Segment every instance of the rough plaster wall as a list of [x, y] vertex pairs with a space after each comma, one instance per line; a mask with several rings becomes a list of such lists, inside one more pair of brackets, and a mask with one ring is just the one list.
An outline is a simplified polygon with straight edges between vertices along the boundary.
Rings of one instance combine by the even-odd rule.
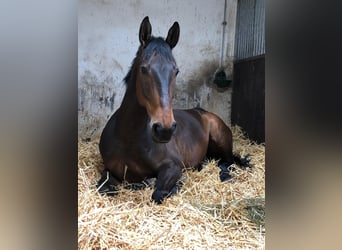
[[[78, 41], [79, 49], [78, 53], [79, 69], [78, 75], [79, 87], [78, 111], [79, 125], [79, 135], [84, 138], [99, 135], [108, 119], [120, 105], [125, 89], [122, 81], [128, 70], [139, 46], [138, 33], [140, 24], [144, 16], [149, 15], [153, 35], [166, 37], [168, 30], [175, 20], [179, 22], [181, 31], [179, 41], [173, 52], [180, 71], [177, 80], [177, 86], [174, 103], [174, 108], [190, 108], [200, 106], [219, 115], [226, 122], [230, 124], [231, 88], [224, 91], [217, 90], [212, 82], [215, 73], [219, 66], [221, 49], [222, 29], [222, 24], [224, 13], [224, 0], [199, 0], [195, 1], [185, 0], [162, 0], [158, 1], [150, 0], [141, 1], [133, 0], [120, 1], [110, 0], [95, 1], [87, 0], [80, 0], [79, 5], [79, 26]], [[236, 11], [237, 0], [227, 0], [227, 21], [224, 54], [224, 69], [230, 78], [232, 73]]]

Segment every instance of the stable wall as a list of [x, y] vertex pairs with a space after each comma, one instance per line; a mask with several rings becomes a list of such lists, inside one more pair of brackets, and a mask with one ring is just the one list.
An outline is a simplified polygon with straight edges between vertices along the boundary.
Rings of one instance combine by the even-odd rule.
[[[222, 23], [224, 15], [224, 0], [203, 1], [175, 0], [171, 1], [163, 0], [157, 1], [151, 0], [139, 1], [133, 0], [119, 1], [111, 0], [95, 1], [86, 0], [79, 1], [78, 36], [78, 60], [79, 64], [78, 79], [78, 102], [79, 136], [85, 138], [99, 135], [108, 119], [120, 105], [125, 89], [123, 79], [130, 67], [139, 45], [138, 33], [140, 24], [143, 18], [148, 14], [152, 27], [153, 36], [166, 36], [169, 29], [175, 20], [180, 23], [180, 39], [173, 52], [180, 71], [177, 80], [177, 85], [174, 102], [174, 108], [191, 108], [199, 106], [219, 115], [226, 123], [230, 124], [231, 94], [231, 87], [223, 91], [218, 89], [212, 83], [215, 72], [219, 68], [222, 38]], [[236, 12], [237, 0], [227, 0], [226, 27], [224, 46], [224, 68], [229, 78], [232, 78]]]

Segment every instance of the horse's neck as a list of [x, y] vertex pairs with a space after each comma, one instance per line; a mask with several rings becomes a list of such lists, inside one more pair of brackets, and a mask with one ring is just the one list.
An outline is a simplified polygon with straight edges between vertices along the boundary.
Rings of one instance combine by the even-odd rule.
[[124, 125], [127, 129], [130, 128], [134, 130], [132, 131], [140, 132], [141, 130], [146, 128], [146, 124], [149, 118], [146, 109], [140, 105], [137, 99], [135, 89], [133, 86], [128, 86], [119, 110], [118, 115], [118, 119], [122, 125], [123, 127]]

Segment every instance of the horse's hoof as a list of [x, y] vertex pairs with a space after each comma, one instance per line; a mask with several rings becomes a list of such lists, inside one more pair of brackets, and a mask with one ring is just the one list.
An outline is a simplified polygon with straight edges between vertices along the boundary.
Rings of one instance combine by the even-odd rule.
[[228, 172], [224, 171], [220, 171], [219, 175], [220, 177], [221, 182], [228, 181], [229, 181], [233, 178], [232, 177]]
[[167, 197], [169, 194], [169, 192], [165, 191], [155, 190], [152, 195], [152, 200], [158, 204], [158, 205], [161, 204], [165, 197]]
[[246, 169], [252, 167], [250, 164], [251, 158], [251, 156], [249, 155], [245, 156], [247, 157], [241, 158], [241, 166], [244, 168], [242, 169]]
[[183, 184], [182, 182], [178, 182], [171, 190], [169, 196], [170, 196], [179, 192], [181, 189], [183, 185]]
[[203, 165], [201, 164], [200, 164], [194, 169], [197, 169], [198, 173], [199, 172], [203, 169]]
[[102, 176], [100, 180], [97, 182], [96, 186], [97, 190], [101, 195], [105, 195], [105, 194], [110, 196], [114, 196], [118, 191], [116, 187], [108, 182], [109, 178], [109, 173], [107, 170]]
[[107, 190], [103, 190], [99, 191], [100, 195], [115, 196], [118, 192], [117, 190], [105, 189]]
[[231, 177], [230, 173], [236, 170], [235, 166], [233, 164], [229, 165], [227, 164], [229, 163], [220, 163], [218, 167], [220, 168], [220, 171], [219, 175], [221, 182], [228, 181], [232, 179], [232, 175]]
[[102, 195], [114, 196], [119, 191], [115, 188], [116, 187], [111, 185], [105, 184], [101, 186], [102, 183], [97, 183], [96, 186], [98, 192]]
[[232, 172], [236, 170], [236, 166], [235, 168], [234, 164], [228, 165], [228, 163], [222, 163], [217, 166], [219, 167], [221, 171]]

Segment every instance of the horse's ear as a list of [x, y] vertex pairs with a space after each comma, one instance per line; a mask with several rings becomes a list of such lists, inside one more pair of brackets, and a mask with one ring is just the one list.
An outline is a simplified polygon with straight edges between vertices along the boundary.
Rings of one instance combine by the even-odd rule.
[[175, 22], [169, 30], [168, 33], [166, 40], [166, 41], [170, 46], [172, 50], [176, 45], [179, 39], [180, 31], [180, 27], [178, 23], [179, 22]]
[[149, 21], [149, 17], [147, 15], [143, 20], [140, 26], [139, 35], [139, 39], [142, 46], [145, 47], [150, 40], [151, 39], [152, 27]]

